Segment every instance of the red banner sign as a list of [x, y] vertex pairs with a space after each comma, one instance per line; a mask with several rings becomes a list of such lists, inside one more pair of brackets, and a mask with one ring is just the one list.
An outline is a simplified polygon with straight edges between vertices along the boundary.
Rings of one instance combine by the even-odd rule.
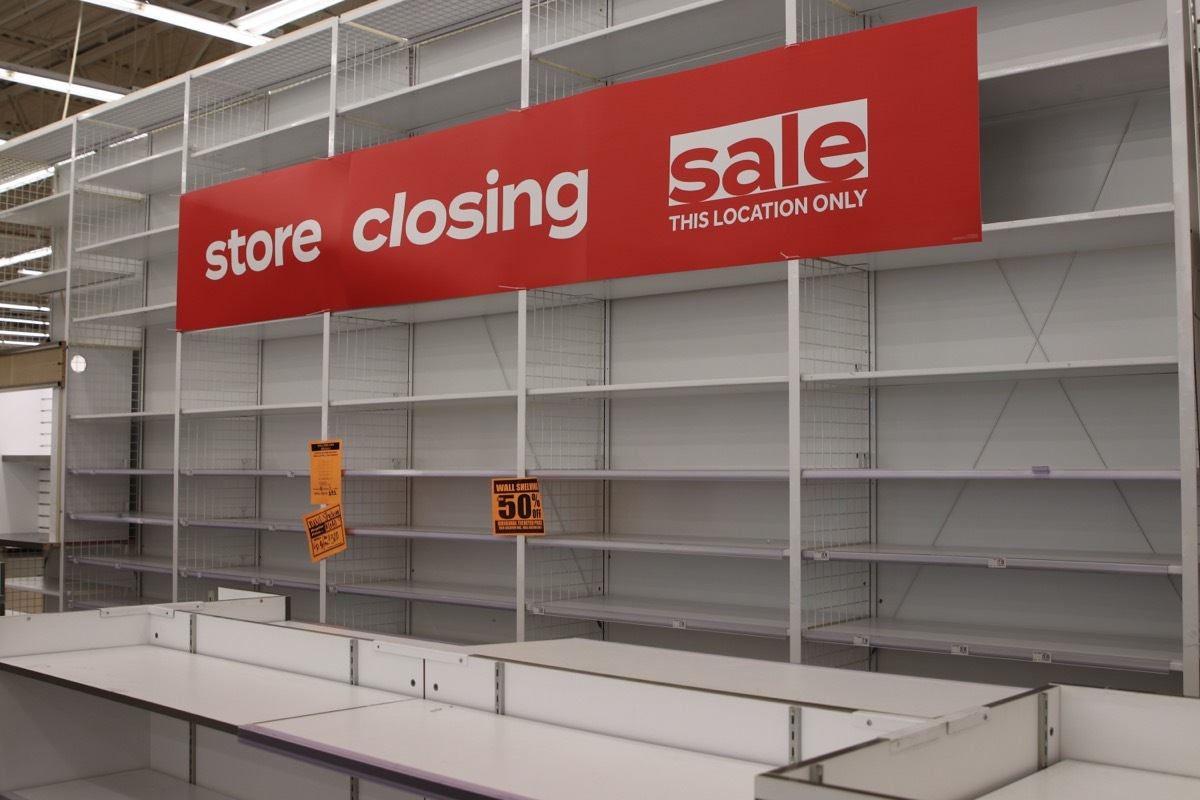
[[631, 276], [971, 241], [980, 239], [978, 98], [975, 11], [971, 9], [778, 49], [686, 72], [604, 88], [520, 111], [188, 193], [181, 200], [177, 325], [182, 331], [311, 314]]

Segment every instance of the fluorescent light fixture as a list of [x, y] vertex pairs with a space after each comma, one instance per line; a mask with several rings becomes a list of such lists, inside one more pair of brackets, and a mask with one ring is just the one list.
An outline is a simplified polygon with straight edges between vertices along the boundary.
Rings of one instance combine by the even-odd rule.
[[277, 2], [236, 18], [230, 22], [234, 26], [249, 33], [263, 34], [290, 22], [334, 5], [341, 0], [279, 0]]
[[0, 302], [0, 308], [12, 310], [27, 311], [50, 311], [49, 307], [45, 307], [23, 304], [17, 304], [2, 302]]
[[37, 346], [43, 342], [37, 341], [22, 341], [0, 340], [0, 345], [10, 345], [33, 346]]
[[39, 320], [0, 317], [0, 323], [6, 323], [30, 325], [41, 326], [48, 326], [50, 322]]
[[36, 74], [5, 68], [0, 70], [0, 80], [4, 80], [53, 91], [70, 94], [76, 96], [105, 102], [122, 97], [122, 93], [98, 88], [78, 83], [68, 83], [68, 81]]
[[48, 256], [52, 254], [52, 248], [48, 246], [6, 257], [0, 258], [0, 268], [17, 264]]
[[267, 37], [236, 28], [230, 25], [214, 21], [190, 14], [136, 0], [82, 0], [90, 4], [134, 14], [205, 34], [252, 46], [269, 41]]
[[37, 270], [23, 268], [18, 271], [20, 275], [31, 276], [46, 274], [44, 273], [46, 272]]
[[48, 338], [50, 334], [43, 332], [31, 332], [11, 330], [4, 330], [1, 335], [8, 336], [25, 337], [29, 338], [42, 339]]

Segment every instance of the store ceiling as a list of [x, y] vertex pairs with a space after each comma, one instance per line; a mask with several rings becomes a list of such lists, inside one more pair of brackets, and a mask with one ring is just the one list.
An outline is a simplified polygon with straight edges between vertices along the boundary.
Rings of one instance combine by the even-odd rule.
[[[126, 90], [148, 86], [245, 49], [237, 44], [126, 13], [72, 0], [0, 0], [0, 62], [0, 66], [26, 67], [55, 73], [66, 79], [70, 71], [78, 27], [79, 41], [75, 70], [76, 78]], [[97, 105], [95, 101], [73, 98], [64, 111], [65, 95], [0, 80], [0, 139], [11, 138]], [[154, 0], [155, 4], [166, 6], [223, 22], [270, 4], [274, 0]], [[283, 27], [285, 33], [368, 4], [372, 0], [344, 0], [324, 10]]]

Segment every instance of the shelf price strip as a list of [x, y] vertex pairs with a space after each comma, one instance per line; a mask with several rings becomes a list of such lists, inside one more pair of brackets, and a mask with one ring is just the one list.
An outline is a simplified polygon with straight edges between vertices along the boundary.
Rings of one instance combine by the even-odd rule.
[[534, 478], [504, 479], [492, 479], [492, 518], [494, 535], [501, 536], [542, 535], [545, 533], [542, 503], [538, 479]]

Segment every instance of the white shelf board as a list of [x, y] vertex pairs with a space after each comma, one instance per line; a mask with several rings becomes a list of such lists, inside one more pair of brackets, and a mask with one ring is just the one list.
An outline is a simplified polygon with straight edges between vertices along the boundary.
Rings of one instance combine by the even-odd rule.
[[66, 224], [69, 214], [70, 192], [60, 192], [55, 194], [19, 205], [0, 212], [0, 222], [43, 227], [50, 227]]
[[618, 480], [641, 481], [656, 480], [671, 481], [788, 481], [788, 471], [784, 469], [687, 470], [661, 469], [624, 469], [584, 470], [528, 470], [530, 476], [550, 480]]
[[6, 281], [0, 282], [0, 291], [22, 294], [35, 295], [41, 295], [65, 290], [67, 287], [68, 269], [55, 269], [36, 275], [28, 275]]
[[1180, 470], [1122, 469], [1052, 469], [1036, 468], [1014, 469], [883, 469], [879, 468], [813, 469], [805, 468], [802, 473], [805, 480], [901, 479], [906, 480], [1106, 480], [1110, 481], [1131, 480], [1176, 481], [1180, 479]]
[[171, 558], [166, 556], [151, 556], [134, 554], [104, 555], [73, 554], [68, 552], [66, 559], [69, 563], [142, 573], [172, 574], [174, 570]]
[[186, 477], [308, 477], [308, 469], [191, 469], [186, 467], [179, 470], [179, 474]]
[[[171, 602], [169, 598], [151, 597], [128, 594], [122, 594], [116, 599], [109, 597], [91, 597], [81, 594], [68, 592], [66, 600], [66, 606], [68, 610], [98, 610], [139, 606], [167, 604]], [[107, 587], [108, 589], [120, 592], [128, 591], [119, 587]]]
[[343, 474], [346, 478], [361, 477], [429, 478], [498, 478], [515, 477], [515, 470], [511, 469], [417, 469], [344, 469]]
[[825, 548], [806, 549], [803, 553], [804, 560], [825, 561], [981, 567], [995, 569], [1015, 569], [1159, 576], [1182, 574], [1181, 558], [1177, 555], [1146, 553], [1088, 552], [1007, 547], [1002, 544], [989, 548], [865, 544]]
[[724, 633], [743, 634], [779, 638], [786, 637], [788, 629], [788, 613], [786, 608], [766, 608], [735, 606], [731, 604], [670, 599], [601, 596], [595, 597], [529, 604], [529, 612], [555, 616]]
[[186, 477], [308, 477], [308, 469], [191, 469], [186, 467], [179, 470], [179, 474]]
[[247, 584], [260, 587], [276, 587], [306, 590], [318, 590], [320, 586], [318, 567], [314, 564], [311, 570], [291, 569], [280, 567], [198, 567], [190, 566], [180, 569], [185, 577]]
[[41, 549], [46, 545], [51, 544], [49, 531], [42, 530], [40, 531], [17, 531], [0, 534], [0, 546], [13, 546], [27, 549], [31, 546], [35, 546], [35, 549]]
[[[1163, 673], [1181, 670], [1182, 646], [1179, 641], [1157, 638], [1090, 634], [1078, 632], [1039, 631], [1027, 628], [1006, 628], [923, 621], [915, 622], [879, 619], [843, 623], [805, 630], [802, 635], [806, 641], [922, 652], [967, 655], [1024, 661], [1040, 661], [1063, 665], [1108, 668]], [[967, 648], [965, 653], [951, 648]]]
[[193, 157], [199, 159], [215, 159], [228, 164], [240, 166], [256, 171], [262, 172], [312, 159], [323, 158], [328, 155], [328, 115], [320, 114], [219, 145], [195, 151]]
[[76, 248], [76, 252], [81, 255], [115, 257], [143, 261], [175, 254], [178, 249], [178, 223], [149, 230], [139, 232]]
[[1200, 795], [1200, 778], [1163, 773], [1106, 764], [1068, 760], [1064, 759], [1015, 782], [981, 796], [980, 800], [1112, 800], [1126, 800], [1133, 797], [1152, 798], [1156, 800], [1193, 800]]
[[77, 318], [74, 322], [82, 324], [105, 325], [146, 328], [164, 325], [174, 326], [176, 317], [176, 303], [172, 302], [158, 305], [128, 309], [90, 316]]
[[536, 50], [531, 56], [600, 79], [615, 77], [715, 50], [758, 43], [784, 43], [785, 22], [783, 6], [771, 0], [704, 0], [640, 18]]
[[331, 401], [331, 407], [343, 411], [366, 410], [378, 410], [396, 408], [406, 408], [415, 405], [452, 405], [497, 402], [516, 402], [517, 392], [509, 390], [439, 394], [427, 395], [400, 396], [380, 398]]
[[79, 184], [100, 186], [111, 189], [134, 192], [146, 195], [167, 191], [179, 192], [182, 184], [183, 147], [177, 147], [131, 162], [106, 169], [77, 179]]
[[5, 454], [0, 457], [0, 462], [11, 464], [29, 464], [38, 467], [48, 467], [50, 464], [50, 454]]
[[521, 57], [512, 57], [431, 81], [344, 106], [338, 110], [340, 116], [403, 131], [408, 131], [451, 120], [486, 109], [506, 106], [515, 109], [520, 107]]
[[364, 527], [352, 527], [347, 531], [350, 535], [368, 538], [395, 538], [440, 541], [456, 541], [486, 544], [512, 544], [514, 537], [508, 536], [495, 536], [488, 532], [480, 530], [452, 529], [421, 529], [407, 528], [399, 525], [392, 527], [368, 526]]
[[239, 741], [428, 797], [505, 798], [512, 800], [595, 800], [667, 798], [714, 800], [752, 796], [755, 775], [766, 770], [763, 765], [656, 745], [425, 700], [415, 700], [246, 726], [239, 731]]
[[5, 579], [5, 584], [7, 591], [17, 591], [28, 592], [47, 596], [58, 597], [61, 593], [59, 582], [55, 579], [42, 576], [36, 577], [14, 577]]
[[788, 376], [767, 376], [765, 377], [651, 382], [639, 383], [532, 389], [527, 392], [530, 397], [564, 397], [667, 396], [692, 393], [697, 394], [751, 393], [775, 391], [786, 391], [788, 387]]
[[116, 420], [147, 419], [172, 419], [175, 413], [168, 411], [131, 411], [127, 412], [112, 412], [81, 414], [72, 414], [69, 418], [73, 421], [93, 421]]
[[304, 413], [315, 413], [321, 410], [321, 402], [303, 402], [297, 403], [262, 404], [239, 406], [183, 409], [181, 413], [185, 416], [198, 417], [238, 417]]
[[1179, 360], [1173, 356], [1153, 357], [978, 366], [888, 370], [834, 373], [812, 373], [801, 376], [802, 382], [874, 387], [926, 384], [1103, 377], [1157, 374], [1177, 374]]
[[180, 518], [180, 525], [187, 527], [202, 527], [245, 530], [299, 532], [305, 529], [302, 522], [299, 518], [295, 520], [273, 520], [253, 518], [211, 519], [197, 518]]
[[636, 552], [778, 560], [787, 557], [790, 548], [786, 539], [774, 541], [758, 541], [734, 538], [700, 537], [657, 537], [642, 535], [599, 534], [595, 535], [550, 535], [542, 537], [532, 536], [527, 539], [528, 546], [539, 547]]
[[[1163, 203], [1135, 207], [984, 224], [982, 241], [978, 242], [902, 250], [878, 252], [867, 256], [863, 265], [869, 269], [887, 269], [974, 262], [1016, 257], [1131, 247], [1172, 242], [1174, 233], [1173, 203]], [[858, 263], [857, 257], [849, 257], [838, 261]]]
[[169, 468], [97, 468], [76, 467], [68, 469], [69, 474], [83, 476], [169, 476], [173, 474], [173, 470]]
[[517, 607], [515, 589], [468, 584], [459, 584], [442, 582], [394, 580], [390, 581], [374, 581], [363, 583], [341, 583], [331, 586], [331, 590], [339, 593], [400, 599], [412, 601], [506, 610], [513, 610]]
[[161, 800], [166, 797], [181, 800], [232, 800], [229, 796], [206, 789], [149, 769], [143, 769], [11, 791], [5, 796], [17, 800]]
[[679, 686], [801, 705], [814, 705], [930, 719], [974, 707], [991, 704], [1024, 691], [1009, 687], [794, 664], [579, 638], [482, 645], [470, 648], [471, 655], [506, 661], [671, 686]]
[[1168, 46], [1165, 39], [1156, 39], [1101, 51], [1009, 68], [986, 71], [980, 74], [979, 97], [981, 115], [985, 118], [1166, 88], [1169, 84]]
[[68, 512], [68, 518], [72, 520], [121, 523], [168, 527], [173, 526], [173, 520], [169, 513], [165, 515], [149, 515], [139, 512]]
[[404, 699], [394, 694], [273, 669], [149, 645], [134, 645], [0, 658], [0, 669], [107, 697], [114, 700], [234, 733], [238, 726], [275, 719], [399, 701]]

